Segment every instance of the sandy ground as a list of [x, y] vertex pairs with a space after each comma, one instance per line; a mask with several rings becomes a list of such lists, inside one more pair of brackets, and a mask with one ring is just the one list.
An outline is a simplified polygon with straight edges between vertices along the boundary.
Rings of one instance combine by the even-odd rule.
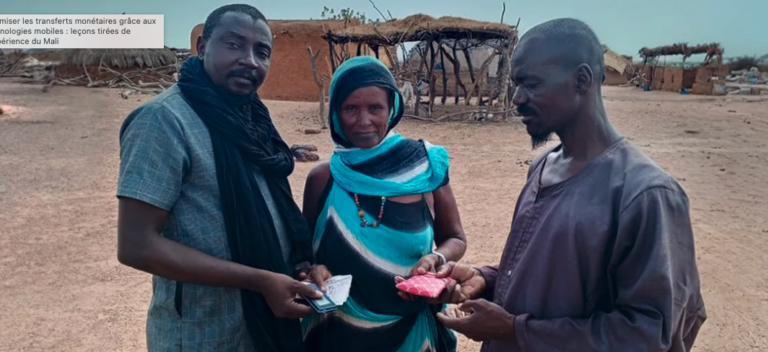
[[[40, 87], [0, 81], [0, 105], [5, 105], [6, 114], [0, 115], [0, 314], [0, 351], [145, 351], [145, 321], [151, 286], [149, 275], [121, 266], [116, 259], [116, 204], [115, 191], [118, 163], [118, 130], [123, 118], [146, 97], [121, 99], [116, 91], [58, 86], [43, 94]], [[605, 88], [607, 109], [616, 127], [679, 180], [690, 196], [704, 293], [710, 317], [697, 342], [697, 351], [768, 351], [768, 223], [768, 146], [768, 102], [737, 98], [686, 96], [657, 92], [645, 93], [629, 88]], [[468, 263], [496, 263], [507, 234], [516, 197], [522, 185], [528, 161], [540, 151], [531, 151], [528, 138], [519, 123], [428, 124], [404, 121], [400, 130], [404, 135], [425, 137], [434, 143], [445, 145], [452, 155], [452, 182], [469, 241]], [[314, 143], [321, 149], [321, 158], [327, 159], [332, 147], [328, 133], [305, 136], [297, 130], [315, 125], [311, 118], [316, 104], [269, 102], [275, 121], [289, 143]], [[304, 177], [313, 164], [299, 164], [292, 179], [296, 200], [301, 199]], [[478, 351], [478, 345], [462, 339], [460, 351]]]

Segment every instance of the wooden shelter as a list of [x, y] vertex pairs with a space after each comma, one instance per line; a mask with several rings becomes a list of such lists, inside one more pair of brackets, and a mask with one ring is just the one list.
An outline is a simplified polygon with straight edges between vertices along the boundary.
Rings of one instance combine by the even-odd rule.
[[[643, 47], [638, 52], [643, 59], [640, 74], [645, 76], [650, 89], [676, 92], [689, 91], [693, 94], [713, 95], [715, 81], [724, 77], [728, 70], [727, 65], [723, 65], [723, 49], [719, 43], [714, 43], [695, 45], [689, 45], [684, 43], [670, 45], [651, 48]], [[683, 56], [683, 66], [673, 67], [658, 63], [658, 58], [668, 56]], [[685, 60], [696, 54], [707, 54], [699, 67], [685, 67]]]
[[330, 31], [324, 36], [325, 39], [335, 43], [362, 42], [370, 45], [387, 46], [394, 46], [404, 42], [410, 42], [430, 40], [455, 39], [455, 40], [472, 39], [480, 41], [513, 37], [517, 35], [516, 27], [500, 23], [485, 22], [455, 17], [443, 17], [436, 19], [424, 14], [415, 14], [400, 20], [392, 20], [387, 22], [356, 26], [352, 26], [342, 30]]
[[[447, 74], [447, 81], [443, 83], [441, 79], [435, 79], [435, 86], [436, 92], [444, 92], [443, 96], [448, 97], [454, 96], [466, 88], [463, 82], [473, 82], [477, 80], [485, 80], [498, 78], [501, 62], [497, 48], [504, 46], [502, 42], [495, 40], [491, 40], [466, 46], [464, 41], [442, 40], [440, 44], [441, 48], [437, 48], [437, 43], [433, 42], [434, 50], [438, 53], [443, 50], [445, 56], [435, 64], [434, 71], [435, 76], [441, 76], [444, 70]], [[426, 41], [422, 41], [410, 49], [400, 67], [400, 71], [416, 72], [421, 64], [422, 58], [430, 50]], [[488, 58], [491, 58], [483, 77], [479, 77], [479, 73], [473, 68], [479, 68]], [[481, 95], [492, 95], [491, 87], [478, 87]], [[459, 72], [458, 76], [460, 80], [456, 79], [456, 72]], [[454, 45], [456, 50], [457, 55], [454, 54]]]
[[652, 48], [643, 47], [639, 51], [640, 56], [646, 61], [649, 59], [664, 56], [682, 55], [684, 61], [693, 55], [700, 54], [705, 54], [707, 55], [702, 64], [708, 64], [712, 58], [716, 58], [717, 60], [716, 64], [721, 65], [723, 62], [723, 50], [719, 43], [713, 43], [696, 45], [690, 46], [685, 43], [679, 43], [671, 45]]
[[[457, 59], [457, 51], [463, 51], [468, 58], [470, 47], [481, 45], [483, 42], [497, 40], [500, 44], [496, 49], [501, 57], [502, 66], [496, 97], [490, 96], [489, 101], [501, 96], [504, 107], [508, 106], [509, 79], [503, 79], [509, 75], [509, 58], [517, 40], [517, 27], [499, 23], [484, 22], [455, 17], [443, 17], [436, 19], [421, 13], [398, 20], [392, 20], [380, 23], [353, 26], [336, 30], [329, 30], [323, 37], [328, 43], [330, 54], [332, 72], [348, 57], [337, 52], [335, 48], [339, 46], [345, 47], [356, 44], [356, 54], [361, 55], [363, 46], [370, 47], [379, 58], [379, 48], [384, 47], [388, 62], [395, 62], [391, 49], [406, 42], [425, 42], [424, 50], [419, 50], [421, 61], [418, 69], [414, 72], [398, 72], [397, 66], [392, 68], [401, 80], [409, 81], [418, 86], [418, 82], [426, 79], [429, 83], [429, 102], [428, 113], [431, 118], [434, 105], [436, 80], [435, 67], [446, 68], [446, 60], [452, 64], [455, 81], [455, 105], [459, 104], [459, 86], [464, 92], [465, 103], [469, 105], [472, 90], [476, 92], [478, 105], [483, 101], [479, 93], [480, 79], [476, 79], [475, 75], [480, 76], [487, 70], [493, 55], [481, 65], [478, 73], [470, 66], [472, 85], [468, 88], [462, 81], [460, 63]], [[442, 73], [442, 103], [446, 104], [448, 75], [445, 69], [439, 69]], [[420, 90], [416, 88], [416, 100], [413, 113], [418, 116], [421, 101]], [[438, 67], [437, 57], [441, 61]], [[469, 66], [472, 60], [466, 60]], [[353, 51], [346, 48], [345, 52]]]
[[176, 81], [180, 63], [179, 52], [170, 48], [162, 49], [67, 49], [21, 52], [11, 53], [6, 59], [5, 68], [0, 67], [3, 75], [26, 78], [35, 83], [42, 83], [46, 85], [45, 89], [50, 85], [73, 85], [91, 87], [127, 88], [144, 93], [154, 93], [161, 92]]

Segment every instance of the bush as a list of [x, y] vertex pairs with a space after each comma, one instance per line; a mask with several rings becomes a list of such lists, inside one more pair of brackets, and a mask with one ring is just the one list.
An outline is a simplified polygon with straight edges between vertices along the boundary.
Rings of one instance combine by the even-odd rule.
[[741, 57], [731, 58], [728, 62], [731, 71], [748, 70], [753, 67], [757, 67], [760, 63], [760, 59], [755, 56], [739, 56]]

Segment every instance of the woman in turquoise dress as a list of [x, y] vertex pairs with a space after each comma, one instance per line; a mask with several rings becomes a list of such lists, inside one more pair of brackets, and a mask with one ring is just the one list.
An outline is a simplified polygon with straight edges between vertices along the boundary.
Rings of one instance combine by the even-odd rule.
[[303, 319], [304, 335], [307, 351], [338, 352], [351, 351], [456, 352], [456, 334], [439, 324], [435, 316], [445, 306], [432, 304], [426, 299], [404, 299], [395, 286], [395, 277], [404, 277], [433, 271], [447, 261], [459, 261], [466, 251], [466, 239], [449, 181], [449, 156], [445, 149], [422, 140], [407, 138], [392, 131], [403, 116], [403, 101], [391, 72], [378, 59], [363, 56], [347, 60], [335, 73], [330, 87], [329, 118], [331, 135], [336, 147], [330, 161], [319, 165], [310, 172], [305, 186], [303, 211], [313, 233], [313, 247], [316, 263], [324, 265], [334, 275], [352, 275], [352, 284], [348, 300], [335, 313], [317, 314]]

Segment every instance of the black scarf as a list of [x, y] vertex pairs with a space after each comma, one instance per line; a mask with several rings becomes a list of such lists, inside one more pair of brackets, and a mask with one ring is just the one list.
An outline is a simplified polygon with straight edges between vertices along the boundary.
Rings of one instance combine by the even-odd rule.
[[[271, 215], [254, 176], [254, 167], [260, 168], [264, 175], [292, 246], [290, 261], [293, 265], [312, 260], [311, 239], [306, 222], [299, 208], [293, 199], [288, 177], [294, 171], [294, 161], [292, 153], [275, 128], [266, 107], [255, 92], [253, 96], [242, 98], [233, 98], [214, 85], [207, 74], [199, 57], [191, 57], [182, 65], [178, 85], [194, 110], [209, 129], [215, 160], [217, 177], [227, 235], [233, 261], [244, 265], [293, 277], [294, 268], [288, 265], [283, 257], [279, 241]], [[258, 352], [291, 352], [304, 351], [300, 320], [276, 318], [262, 295], [248, 290], [242, 290], [242, 306], [247, 327]]]

